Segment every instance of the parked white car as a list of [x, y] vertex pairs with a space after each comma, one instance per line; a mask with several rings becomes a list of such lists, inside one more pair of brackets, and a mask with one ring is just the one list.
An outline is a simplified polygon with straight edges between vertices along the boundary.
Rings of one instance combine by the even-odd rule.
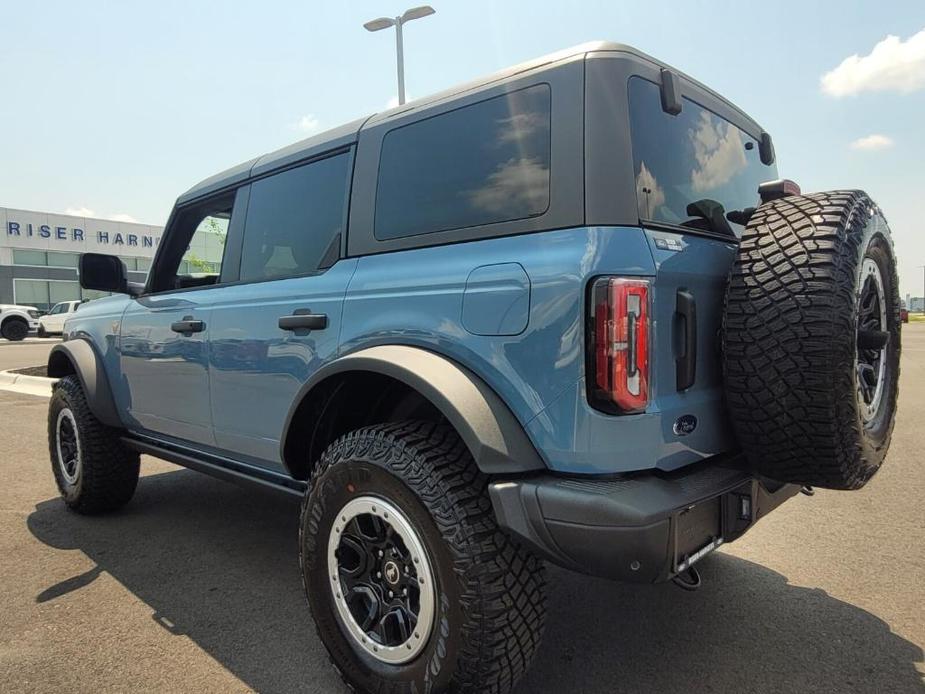
[[80, 300], [74, 300], [57, 303], [49, 313], [39, 318], [38, 332], [38, 336], [41, 337], [52, 334], [62, 334], [64, 329], [65, 322], [79, 307], [84, 302]]
[[0, 304], [0, 334], [4, 338], [11, 341], [19, 341], [24, 339], [31, 330], [37, 330], [39, 326], [40, 311], [35, 306]]

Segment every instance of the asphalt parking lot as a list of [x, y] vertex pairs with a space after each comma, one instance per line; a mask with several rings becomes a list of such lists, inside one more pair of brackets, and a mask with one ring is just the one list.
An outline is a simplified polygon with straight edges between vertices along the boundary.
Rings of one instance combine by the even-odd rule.
[[[273, 692], [343, 692], [314, 633], [302, 593], [297, 562], [297, 502], [241, 488], [146, 458], [137, 495], [122, 513], [89, 519], [66, 512], [50, 473], [44, 432], [46, 399], [0, 391], [0, 692], [250, 691]], [[692, 594], [670, 586], [625, 586], [552, 569], [549, 618], [544, 646], [518, 694], [645, 692], [923, 692], [925, 623], [925, 324], [905, 326], [900, 409], [890, 455], [882, 472], [861, 492], [818, 492], [814, 498], [795, 497], [738, 543], [726, 547], [701, 563], [705, 587]], [[0, 370], [38, 364], [51, 346], [47, 344], [0, 344]]]

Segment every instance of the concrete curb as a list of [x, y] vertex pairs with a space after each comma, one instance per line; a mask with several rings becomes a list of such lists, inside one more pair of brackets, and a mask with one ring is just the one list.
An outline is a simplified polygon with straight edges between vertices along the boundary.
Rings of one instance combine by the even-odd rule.
[[50, 397], [53, 385], [58, 379], [14, 373], [10, 371], [0, 371], [0, 390], [20, 393], [44, 397]]

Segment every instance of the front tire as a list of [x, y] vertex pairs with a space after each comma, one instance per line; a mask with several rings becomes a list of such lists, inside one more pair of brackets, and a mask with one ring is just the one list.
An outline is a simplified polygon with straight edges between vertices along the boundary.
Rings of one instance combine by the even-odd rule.
[[0, 328], [0, 335], [10, 341], [21, 341], [27, 337], [29, 328], [27, 322], [21, 318], [15, 317], [11, 317], [6, 320]]
[[99, 422], [90, 410], [78, 376], [70, 375], [62, 378], [55, 383], [49, 406], [48, 421], [48, 436], [52, 470], [61, 495], [69, 509], [82, 514], [96, 514], [115, 510], [125, 505], [132, 498], [139, 478], [140, 462], [138, 454], [127, 449], [120, 440], [118, 431]]
[[320, 638], [346, 683], [360, 692], [444, 692], [501, 694], [510, 691], [526, 670], [540, 642], [545, 618], [545, 568], [540, 561], [498, 529], [487, 493], [487, 480], [454, 430], [445, 424], [407, 422], [370, 427], [349, 434], [330, 445], [316, 466], [303, 506], [300, 530], [300, 557], [304, 585]]

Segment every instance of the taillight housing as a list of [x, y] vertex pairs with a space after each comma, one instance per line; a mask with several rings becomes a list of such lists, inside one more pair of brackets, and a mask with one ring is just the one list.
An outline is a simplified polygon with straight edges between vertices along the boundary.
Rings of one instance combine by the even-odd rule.
[[593, 407], [616, 414], [644, 412], [649, 402], [649, 339], [650, 335], [649, 282], [643, 279], [612, 277], [603, 277], [594, 281], [590, 290], [589, 313], [588, 365], [589, 369], [588, 387], [589, 399]]

